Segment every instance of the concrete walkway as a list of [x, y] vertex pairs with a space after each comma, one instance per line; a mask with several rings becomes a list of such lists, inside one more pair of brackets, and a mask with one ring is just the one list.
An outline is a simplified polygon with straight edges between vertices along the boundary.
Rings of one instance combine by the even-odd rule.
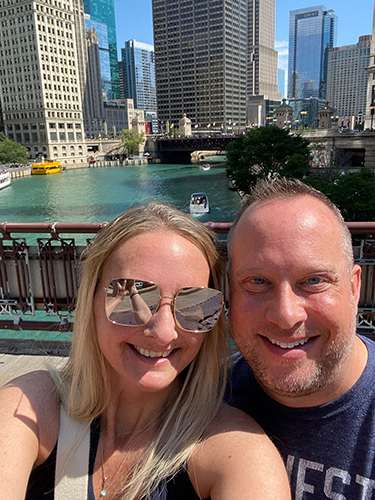
[[65, 363], [67, 359], [66, 357], [52, 356], [8, 354], [0, 354], [0, 387], [16, 377], [34, 370], [46, 369], [50, 366], [61, 367]]

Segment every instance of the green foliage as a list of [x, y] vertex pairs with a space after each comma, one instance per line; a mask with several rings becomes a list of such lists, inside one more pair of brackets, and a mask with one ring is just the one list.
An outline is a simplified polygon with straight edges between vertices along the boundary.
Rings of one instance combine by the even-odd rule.
[[375, 174], [372, 169], [363, 168], [358, 172], [352, 172], [336, 177], [335, 182], [335, 192], [332, 201], [339, 206], [345, 219], [349, 221], [358, 221], [375, 220]]
[[19, 163], [26, 164], [28, 161], [28, 151], [26, 147], [22, 146], [18, 143], [9, 139], [3, 139], [1, 136], [0, 141], [0, 163], [4, 164], [11, 163]]
[[241, 136], [229, 144], [227, 148], [227, 174], [237, 191], [248, 193], [257, 180], [263, 178], [270, 179], [278, 175], [283, 175], [303, 178], [309, 170], [308, 161], [308, 141], [299, 135], [291, 135], [289, 130], [273, 127], [262, 127], [250, 130], [246, 136]]
[[179, 134], [179, 128], [174, 126], [175, 125], [172, 125], [169, 130], [169, 136], [173, 137], [177, 137]]
[[139, 134], [133, 129], [122, 129], [118, 137], [122, 141], [123, 151], [126, 156], [133, 155], [139, 155], [139, 147], [142, 143], [144, 138], [144, 133]]
[[320, 190], [329, 197], [331, 201], [339, 207], [346, 221], [371, 221], [375, 220], [375, 173], [371, 170], [363, 167], [360, 171], [343, 174], [337, 176], [332, 183], [319, 179], [307, 178], [305, 182]]
[[299, 154], [295, 154], [288, 157], [286, 163], [281, 167], [280, 174], [288, 178], [293, 178], [302, 179], [306, 177], [310, 174], [310, 167], [307, 160], [306, 156]]

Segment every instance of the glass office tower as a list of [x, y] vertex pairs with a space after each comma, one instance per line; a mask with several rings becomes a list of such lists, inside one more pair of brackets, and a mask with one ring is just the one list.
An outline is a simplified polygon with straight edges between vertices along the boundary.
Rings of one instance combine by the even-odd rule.
[[[118, 63], [117, 51], [116, 32], [115, 21], [114, 0], [83, 0], [84, 12], [89, 15], [92, 22], [97, 21], [106, 25], [107, 27], [108, 45], [110, 65], [111, 81], [112, 95], [107, 95], [107, 99], [120, 99], [120, 93]], [[98, 40], [100, 45], [99, 37], [99, 33], [97, 28]]]
[[336, 45], [336, 37], [337, 17], [333, 10], [326, 10], [323, 5], [290, 11], [289, 37], [288, 86], [288, 99], [326, 98], [327, 71], [328, 65], [328, 56], [330, 49]]
[[121, 63], [124, 93], [124, 97], [133, 99], [135, 108], [150, 111], [156, 111], [157, 107], [156, 102], [155, 68], [154, 55], [154, 49], [153, 45], [142, 43], [133, 39], [125, 42], [125, 48], [121, 48], [122, 59]]
[[91, 20], [89, 15], [85, 14], [85, 26], [86, 30], [93, 29], [95, 28], [96, 33], [98, 42], [100, 63], [101, 81], [102, 90], [103, 94], [103, 100], [108, 101], [112, 99], [112, 83], [111, 74], [110, 55], [108, 37], [108, 32], [107, 25], [103, 23], [96, 21]]

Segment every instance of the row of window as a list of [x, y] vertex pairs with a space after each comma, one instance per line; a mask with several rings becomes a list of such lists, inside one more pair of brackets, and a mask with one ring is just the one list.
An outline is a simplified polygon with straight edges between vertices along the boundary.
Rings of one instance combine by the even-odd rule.
[[[8, 37], [13, 36], [17, 34], [17, 28], [13, 29], [4, 29], [1, 34], [3, 38], [4, 37]], [[25, 33], [26, 31], [30, 32], [34, 31], [34, 25], [30, 24], [32, 25], [28, 25], [24, 26], [18, 28], [18, 32], [21, 33]]]
[[[36, 40], [35, 39], [35, 35], [33, 34], [28, 34], [30, 35], [17, 37], [10, 40], [3, 39], [5, 40], [0, 40], [0, 48], [12, 45], [17, 45], [18, 43], [23, 44], [27, 44], [30, 46], [35, 47], [35, 45], [28, 44], [28, 42]], [[14, 30], [15, 34], [17, 34], [17, 30]], [[21, 28], [18, 32], [22, 32]], [[26, 48], [27, 45], [22, 45]], [[27, 51], [26, 49], [25, 52]]]

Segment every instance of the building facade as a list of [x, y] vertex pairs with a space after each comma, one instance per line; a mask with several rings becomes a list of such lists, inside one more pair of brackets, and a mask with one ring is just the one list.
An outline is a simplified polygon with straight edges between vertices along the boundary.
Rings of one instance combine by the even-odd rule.
[[4, 122], [4, 128], [7, 138], [14, 140], [27, 147], [31, 158], [59, 159], [66, 163], [86, 162], [87, 152], [84, 137], [82, 102], [82, 90], [85, 84], [85, 47], [82, 3], [69, 1], [57, 2], [50, 0], [0, 0], [0, 80], [1, 106]]
[[85, 27], [86, 31], [95, 32], [97, 41], [96, 42], [99, 52], [100, 75], [99, 82], [101, 83], [102, 95], [102, 100], [107, 101], [111, 100], [113, 94], [111, 69], [110, 54], [108, 36], [108, 29], [107, 24], [92, 20], [90, 15], [86, 14], [84, 15], [85, 21]]
[[367, 96], [365, 120], [365, 124], [364, 128], [373, 130], [374, 124], [375, 98], [375, 5], [374, 7], [371, 45], [370, 49], [369, 64], [367, 69], [368, 75]]
[[212, 130], [231, 130], [233, 126], [244, 127], [246, 123], [247, 67], [247, 0], [152, 0], [153, 16], [158, 118], [164, 125], [168, 122], [177, 126], [184, 113], [190, 118], [195, 129], [210, 126]]
[[124, 94], [124, 98], [133, 99], [135, 107], [147, 111], [157, 111], [156, 96], [155, 72], [154, 49], [153, 45], [142, 43], [133, 39], [125, 42], [125, 47], [121, 49], [122, 59], [121, 63]]
[[104, 113], [103, 91], [101, 73], [101, 64], [99, 44], [96, 30], [94, 25], [93, 29], [86, 30], [87, 54], [87, 73], [83, 102], [83, 113], [86, 138], [93, 138], [99, 136], [104, 136], [104, 124], [105, 120]]
[[[84, 12], [90, 16], [90, 23], [94, 24], [96, 22], [103, 23], [106, 27], [106, 32], [97, 25], [96, 26], [97, 33], [98, 35], [99, 45], [103, 50], [102, 57], [104, 57], [104, 51], [107, 42], [109, 57], [110, 74], [111, 86], [111, 93], [107, 89], [106, 98], [107, 100], [118, 99], [120, 98], [120, 91], [118, 63], [116, 33], [114, 3], [114, 0], [83, 0]], [[102, 67], [102, 77], [107, 79], [107, 74], [103, 71], [104, 65], [104, 61], [101, 61]], [[108, 38], [106, 43], [105, 40], [105, 36]]]
[[339, 121], [344, 120], [344, 122], [351, 121], [351, 117], [355, 117], [357, 122], [366, 115], [366, 106], [368, 75], [366, 69], [369, 65], [371, 40], [371, 35], [360, 36], [358, 43], [356, 44], [332, 48], [329, 53], [328, 62], [327, 89], [326, 97], [329, 104], [335, 108], [335, 115], [339, 117]]
[[278, 71], [278, 91], [281, 95], [282, 98], [285, 98], [285, 70], [279, 68]]
[[247, 94], [258, 96], [262, 95], [266, 99], [277, 99], [281, 100], [281, 96], [278, 91], [277, 82], [277, 76], [278, 54], [274, 49], [275, 41], [275, 0], [248, 0], [248, 57]]
[[290, 11], [289, 32], [288, 88], [288, 99], [326, 98], [326, 92], [328, 61], [329, 50], [336, 45], [337, 18], [333, 10], [327, 10], [323, 5]]

